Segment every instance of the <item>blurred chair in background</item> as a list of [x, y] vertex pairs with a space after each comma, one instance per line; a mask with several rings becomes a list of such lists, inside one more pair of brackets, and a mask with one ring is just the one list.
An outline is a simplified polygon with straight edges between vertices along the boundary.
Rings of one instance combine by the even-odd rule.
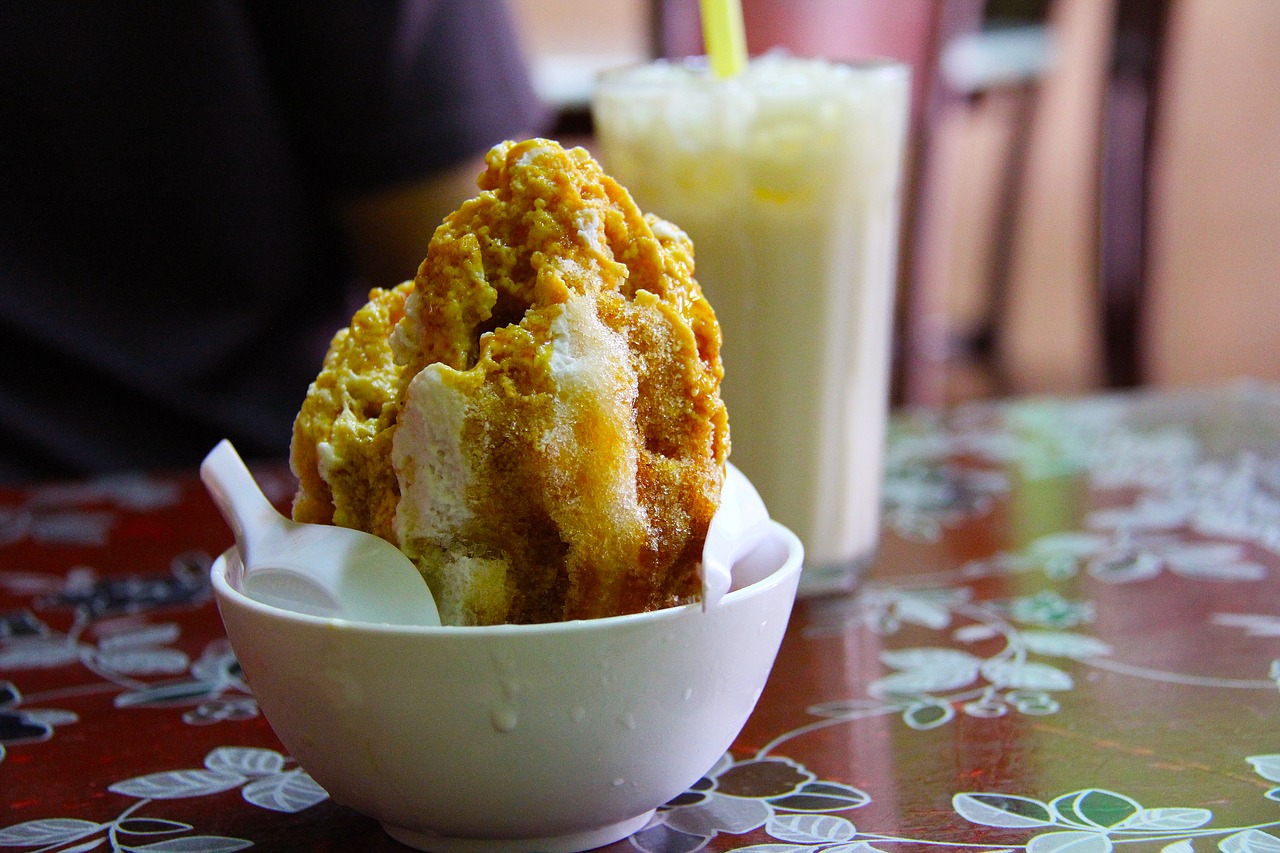
[[[988, 3], [952, 7], [939, 18], [934, 53], [936, 58], [927, 77], [929, 96], [921, 125], [916, 189], [904, 214], [911, 238], [904, 246], [903, 307], [900, 326], [899, 401], [936, 406], [957, 395], [956, 384], [963, 386], [960, 396], [1005, 394], [1012, 388], [1000, 358], [1003, 323], [1012, 273], [1012, 248], [1041, 83], [1053, 63], [1052, 41], [1043, 20], [1044, 0]], [[963, 174], [973, 168], [958, 144], [956, 119], [978, 112], [993, 112], [1004, 117], [1009, 131], [985, 151], [982, 192], [988, 204], [977, 210], [961, 201]], [[977, 291], [967, 319], [956, 320], [952, 292], [961, 262], [968, 267]], [[982, 221], [967, 231], [974, 250], [958, 253], [955, 246], [962, 219]]]
[[1101, 138], [1099, 146], [1099, 288], [1103, 383], [1108, 387], [1132, 387], [1147, 380], [1141, 332], [1149, 273], [1155, 137], [1170, 0], [1119, 0], [1114, 8], [1111, 32], [1111, 52], [1102, 100]]
[[[1052, 0], [1044, 11], [1055, 59], [1036, 86], [1036, 106], [1021, 130], [1013, 113], [980, 115], [977, 103], [971, 118], [1006, 125], [1006, 135], [1026, 134], [1018, 188], [997, 205], [997, 216], [1011, 227], [990, 229], [1000, 263], [977, 284], [998, 333], [993, 356], [1004, 378], [1001, 393], [1062, 393], [1142, 385], [1179, 386], [1248, 377], [1280, 381], [1273, 334], [1280, 312], [1280, 55], [1280, 9], [1270, 0]], [[997, 193], [989, 162], [983, 174], [962, 174], [966, 193], [951, 211], [951, 239], [964, 244], [964, 216]], [[951, 246], [945, 286], [955, 295], [966, 283], [964, 249]]]

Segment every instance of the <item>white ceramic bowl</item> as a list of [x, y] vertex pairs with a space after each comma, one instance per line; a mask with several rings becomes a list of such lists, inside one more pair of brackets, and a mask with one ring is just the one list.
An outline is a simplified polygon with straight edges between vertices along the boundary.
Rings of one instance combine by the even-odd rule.
[[708, 611], [696, 604], [622, 617], [527, 626], [429, 628], [355, 623], [290, 612], [254, 601], [237, 590], [240, 565], [235, 548], [218, 558], [211, 569], [214, 591], [230, 641], [266, 717], [290, 753], [334, 799], [378, 820], [394, 838], [419, 849], [443, 851], [578, 851], [609, 843], [640, 829], [658, 807], [693, 784], [732, 744], [762, 693], [791, 613], [802, 561], [802, 544], [789, 530], [772, 522], [769, 533], [757, 548], [734, 566], [735, 588]]

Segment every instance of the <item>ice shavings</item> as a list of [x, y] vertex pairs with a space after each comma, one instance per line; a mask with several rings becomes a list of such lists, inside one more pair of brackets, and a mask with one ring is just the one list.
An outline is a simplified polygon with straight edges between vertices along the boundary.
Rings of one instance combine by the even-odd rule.
[[402, 544], [418, 540], [449, 541], [472, 514], [465, 501], [471, 475], [462, 447], [462, 433], [468, 410], [467, 397], [443, 381], [447, 367], [435, 363], [421, 371], [410, 383], [400, 421], [392, 446], [392, 457], [401, 491], [395, 522], [397, 536]]

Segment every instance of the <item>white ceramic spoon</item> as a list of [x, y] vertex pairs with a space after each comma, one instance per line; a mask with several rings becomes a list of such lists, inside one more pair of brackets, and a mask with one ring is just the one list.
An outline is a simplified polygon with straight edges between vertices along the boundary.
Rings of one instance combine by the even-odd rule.
[[241, 591], [257, 601], [296, 612], [363, 622], [431, 626], [440, 626], [437, 606], [426, 583], [408, 558], [390, 542], [369, 533], [337, 526], [294, 522], [279, 514], [265, 497], [232, 445], [224, 439], [205, 458], [200, 469], [202, 480], [234, 532], [244, 567]]
[[701, 570], [704, 609], [714, 606], [732, 587], [732, 570], [735, 563], [757, 546], [767, 532], [770, 516], [760, 496], [745, 475], [730, 463], [726, 463], [726, 475], [719, 508], [710, 522], [704, 546]]

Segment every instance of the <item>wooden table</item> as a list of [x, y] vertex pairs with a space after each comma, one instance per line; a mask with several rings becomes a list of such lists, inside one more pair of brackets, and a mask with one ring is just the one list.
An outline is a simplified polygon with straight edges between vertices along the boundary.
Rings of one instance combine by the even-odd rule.
[[[1118, 844], [1167, 853], [1280, 853], [1280, 389], [1245, 384], [1177, 394], [1025, 400], [898, 416], [890, 440], [883, 548], [869, 575], [850, 592], [830, 592], [831, 578], [810, 578], [759, 706], [732, 751], [697, 785], [616, 850], [893, 853], [941, 848], [1039, 853], [1106, 853]], [[185, 473], [33, 487], [0, 496], [0, 850], [59, 851], [401, 850], [373, 821], [335, 803], [283, 752], [240, 675], [209, 594], [206, 569], [231, 536], [194, 477]], [[259, 470], [283, 502], [293, 486], [282, 468]]]

